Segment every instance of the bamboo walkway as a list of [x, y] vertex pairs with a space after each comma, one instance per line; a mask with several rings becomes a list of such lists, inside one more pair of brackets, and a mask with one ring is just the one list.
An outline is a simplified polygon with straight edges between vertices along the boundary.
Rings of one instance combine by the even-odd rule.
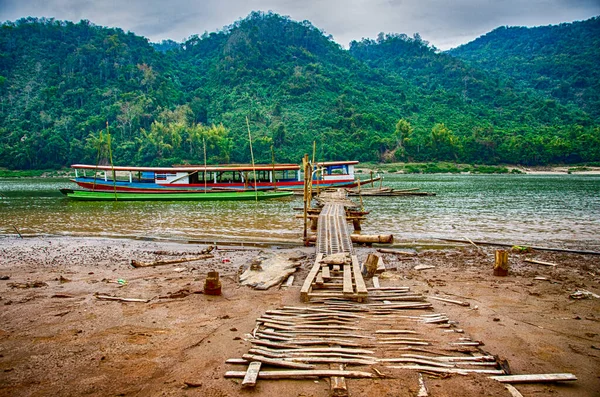
[[346, 217], [346, 208], [357, 207], [354, 203], [347, 198], [346, 190], [340, 189], [333, 192], [323, 192], [318, 199], [323, 207], [318, 218], [316, 251], [317, 255], [315, 262], [305, 281], [301, 290], [301, 299], [306, 302], [312, 298], [337, 297], [356, 300], [362, 302], [367, 298], [368, 292], [361, 271], [358, 259], [354, 252]]

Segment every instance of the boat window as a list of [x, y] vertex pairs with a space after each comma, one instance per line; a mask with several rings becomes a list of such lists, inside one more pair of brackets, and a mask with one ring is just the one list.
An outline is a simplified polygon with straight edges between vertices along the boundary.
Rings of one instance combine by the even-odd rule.
[[167, 180], [168, 178], [176, 176], [176, 173], [156, 173], [155, 175], [155, 179], [158, 180]]

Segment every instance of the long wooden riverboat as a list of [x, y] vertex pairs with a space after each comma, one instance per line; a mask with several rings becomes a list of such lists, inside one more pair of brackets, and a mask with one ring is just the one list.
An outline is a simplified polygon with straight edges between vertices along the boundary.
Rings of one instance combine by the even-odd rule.
[[197, 192], [190, 193], [180, 192], [158, 193], [150, 193], [146, 192], [140, 193], [120, 192], [92, 191], [65, 189], [61, 189], [61, 192], [69, 198], [78, 201], [224, 201], [247, 200], [261, 200], [281, 198], [292, 195], [292, 191], [258, 191], [210, 192], [206, 191], [201, 193]]
[[[70, 167], [75, 170], [74, 182], [86, 190], [95, 191], [146, 193], [194, 193], [203, 192], [290, 189], [294, 190], [303, 189], [304, 177], [298, 164], [244, 165], [213, 165], [207, 166], [185, 165], [170, 167], [142, 167], [75, 164]], [[358, 185], [354, 172], [354, 168], [358, 161], [317, 162], [313, 172], [313, 186], [322, 188], [335, 187], [353, 188]], [[371, 183], [371, 179], [360, 184]]]

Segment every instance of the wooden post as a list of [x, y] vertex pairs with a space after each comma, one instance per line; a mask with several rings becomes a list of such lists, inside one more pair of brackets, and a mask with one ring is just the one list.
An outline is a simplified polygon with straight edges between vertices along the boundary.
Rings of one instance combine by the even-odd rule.
[[215, 271], [209, 271], [205, 283], [204, 290], [204, 294], [209, 295], [221, 295], [221, 283], [219, 277], [219, 273]]
[[368, 254], [368, 255], [365, 262], [363, 266], [363, 274], [368, 278], [373, 277], [376, 273], [378, 265], [378, 262], [380, 258], [377, 255], [373, 254]]
[[508, 259], [508, 251], [504, 250], [495, 250], [495, 261], [493, 273], [496, 276], [507, 276], [509, 268]]

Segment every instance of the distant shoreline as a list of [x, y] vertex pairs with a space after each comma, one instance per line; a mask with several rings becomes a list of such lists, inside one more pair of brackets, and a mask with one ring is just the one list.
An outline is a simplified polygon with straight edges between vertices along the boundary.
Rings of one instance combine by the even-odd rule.
[[450, 173], [459, 174], [519, 174], [542, 175], [600, 175], [600, 167], [596, 166], [579, 165], [541, 166], [505, 165], [477, 165], [444, 163], [388, 163], [366, 164], [357, 166], [357, 173], [367, 174], [374, 172], [386, 174], [446, 174]]
[[[458, 164], [443, 162], [438, 162], [434, 163], [367, 163], [359, 164], [356, 168], [357, 174], [369, 174], [370, 172], [388, 174], [446, 174], [450, 173], [459, 174], [520, 174], [543, 175], [566, 175], [570, 174], [583, 175], [600, 175], [600, 166], [574, 165], [546, 166], [500, 165], [480, 165]], [[0, 178], [74, 178], [69, 168], [57, 170], [8, 170], [0, 168]]]

